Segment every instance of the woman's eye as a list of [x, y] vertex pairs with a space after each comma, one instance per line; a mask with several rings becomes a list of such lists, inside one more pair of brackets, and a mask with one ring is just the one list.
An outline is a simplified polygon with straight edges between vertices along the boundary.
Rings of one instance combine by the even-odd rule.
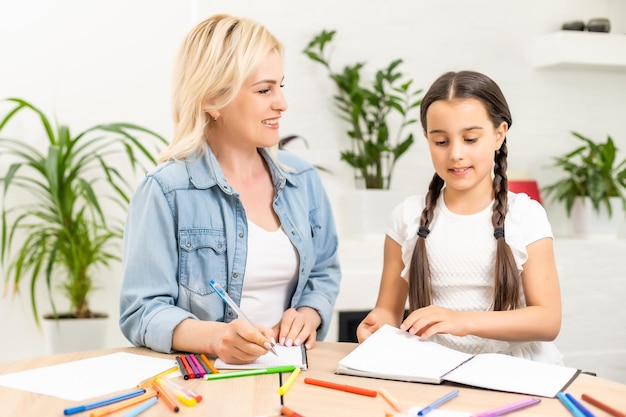
[[260, 94], [268, 94], [270, 91], [269, 87], [268, 89], [264, 89], [259, 91]]
[[465, 141], [471, 143], [473, 143], [477, 141], [479, 139], [475, 138], [466, 138]]

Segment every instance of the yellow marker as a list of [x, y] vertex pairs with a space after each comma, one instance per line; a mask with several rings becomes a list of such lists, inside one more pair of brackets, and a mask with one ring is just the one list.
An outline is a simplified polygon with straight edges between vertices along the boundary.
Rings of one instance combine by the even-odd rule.
[[137, 386], [139, 388], [146, 386], [150, 386], [151, 385], [151, 381], [155, 380], [160, 377], [164, 376], [179, 370], [179, 368], [176, 364], [175, 366], [144, 380], [138, 383]]
[[191, 407], [197, 405], [197, 400], [185, 394], [177, 385], [172, 382], [174, 381], [169, 381], [166, 379], [161, 378], [157, 378], [156, 381], [161, 387], [165, 385], [171, 389], [174, 393], [176, 397], [183, 405]]
[[283, 396], [291, 386], [297, 378], [301, 370], [298, 366], [295, 369], [287, 380], [278, 390], [279, 395]]

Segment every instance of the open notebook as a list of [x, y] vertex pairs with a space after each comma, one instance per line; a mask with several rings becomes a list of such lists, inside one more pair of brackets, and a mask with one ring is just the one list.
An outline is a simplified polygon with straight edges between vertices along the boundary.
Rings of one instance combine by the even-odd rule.
[[276, 344], [275, 349], [278, 355], [274, 355], [271, 351], [262, 356], [252, 363], [244, 364], [229, 364], [218, 358], [216, 359], [214, 364], [217, 369], [251, 369], [293, 365], [302, 369], [303, 370], [307, 370], [308, 364], [306, 350], [304, 345], [288, 347]]
[[414, 382], [432, 383], [436, 384], [446, 381], [477, 387], [495, 390], [547, 397], [555, 397], [558, 392], [563, 390], [579, 373], [578, 369], [532, 361], [503, 354], [491, 353], [473, 355], [451, 349], [431, 341], [426, 341], [392, 326], [384, 325], [339, 362], [337, 373], [351, 375]]

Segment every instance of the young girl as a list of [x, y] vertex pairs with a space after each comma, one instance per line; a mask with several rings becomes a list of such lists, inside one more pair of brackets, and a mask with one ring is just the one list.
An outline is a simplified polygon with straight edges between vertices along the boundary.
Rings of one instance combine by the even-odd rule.
[[[385, 237], [383, 272], [376, 306], [358, 326], [357, 336], [360, 343], [384, 324], [390, 324], [416, 335], [468, 353], [498, 352], [549, 363], [561, 363], [562, 356], [552, 342], [559, 333], [561, 322], [560, 291], [553, 250], [552, 232], [544, 208], [525, 194], [515, 194], [507, 191], [507, 153], [506, 134], [513, 121], [506, 101], [498, 85], [484, 74], [468, 71], [446, 73], [437, 79], [426, 94], [421, 105], [421, 120], [435, 172], [426, 195], [409, 197], [394, 209]], [[408, 294], [410, 314], [402, 320]]]

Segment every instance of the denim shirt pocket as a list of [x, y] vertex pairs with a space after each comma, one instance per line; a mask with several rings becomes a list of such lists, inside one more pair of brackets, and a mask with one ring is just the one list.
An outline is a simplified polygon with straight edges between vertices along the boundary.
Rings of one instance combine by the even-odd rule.
[[188, 229], [179, 231], [180, 263], [180, 284], [191, 292], [200, 295], [206, 295], [212, 293], [213, 291], [209, 284], [211, 278], [219, 279], [226, 276], [227, 265], [226, 246], [226, 236], [224, 230], [214, 229]]
[[311, 229], [311, 237], [315, 237], [317, 234], [322, 228], [320, 221], [319, 216], [320, 211], [319, 208], [315, 208], [309, 212], [309, 221]]

